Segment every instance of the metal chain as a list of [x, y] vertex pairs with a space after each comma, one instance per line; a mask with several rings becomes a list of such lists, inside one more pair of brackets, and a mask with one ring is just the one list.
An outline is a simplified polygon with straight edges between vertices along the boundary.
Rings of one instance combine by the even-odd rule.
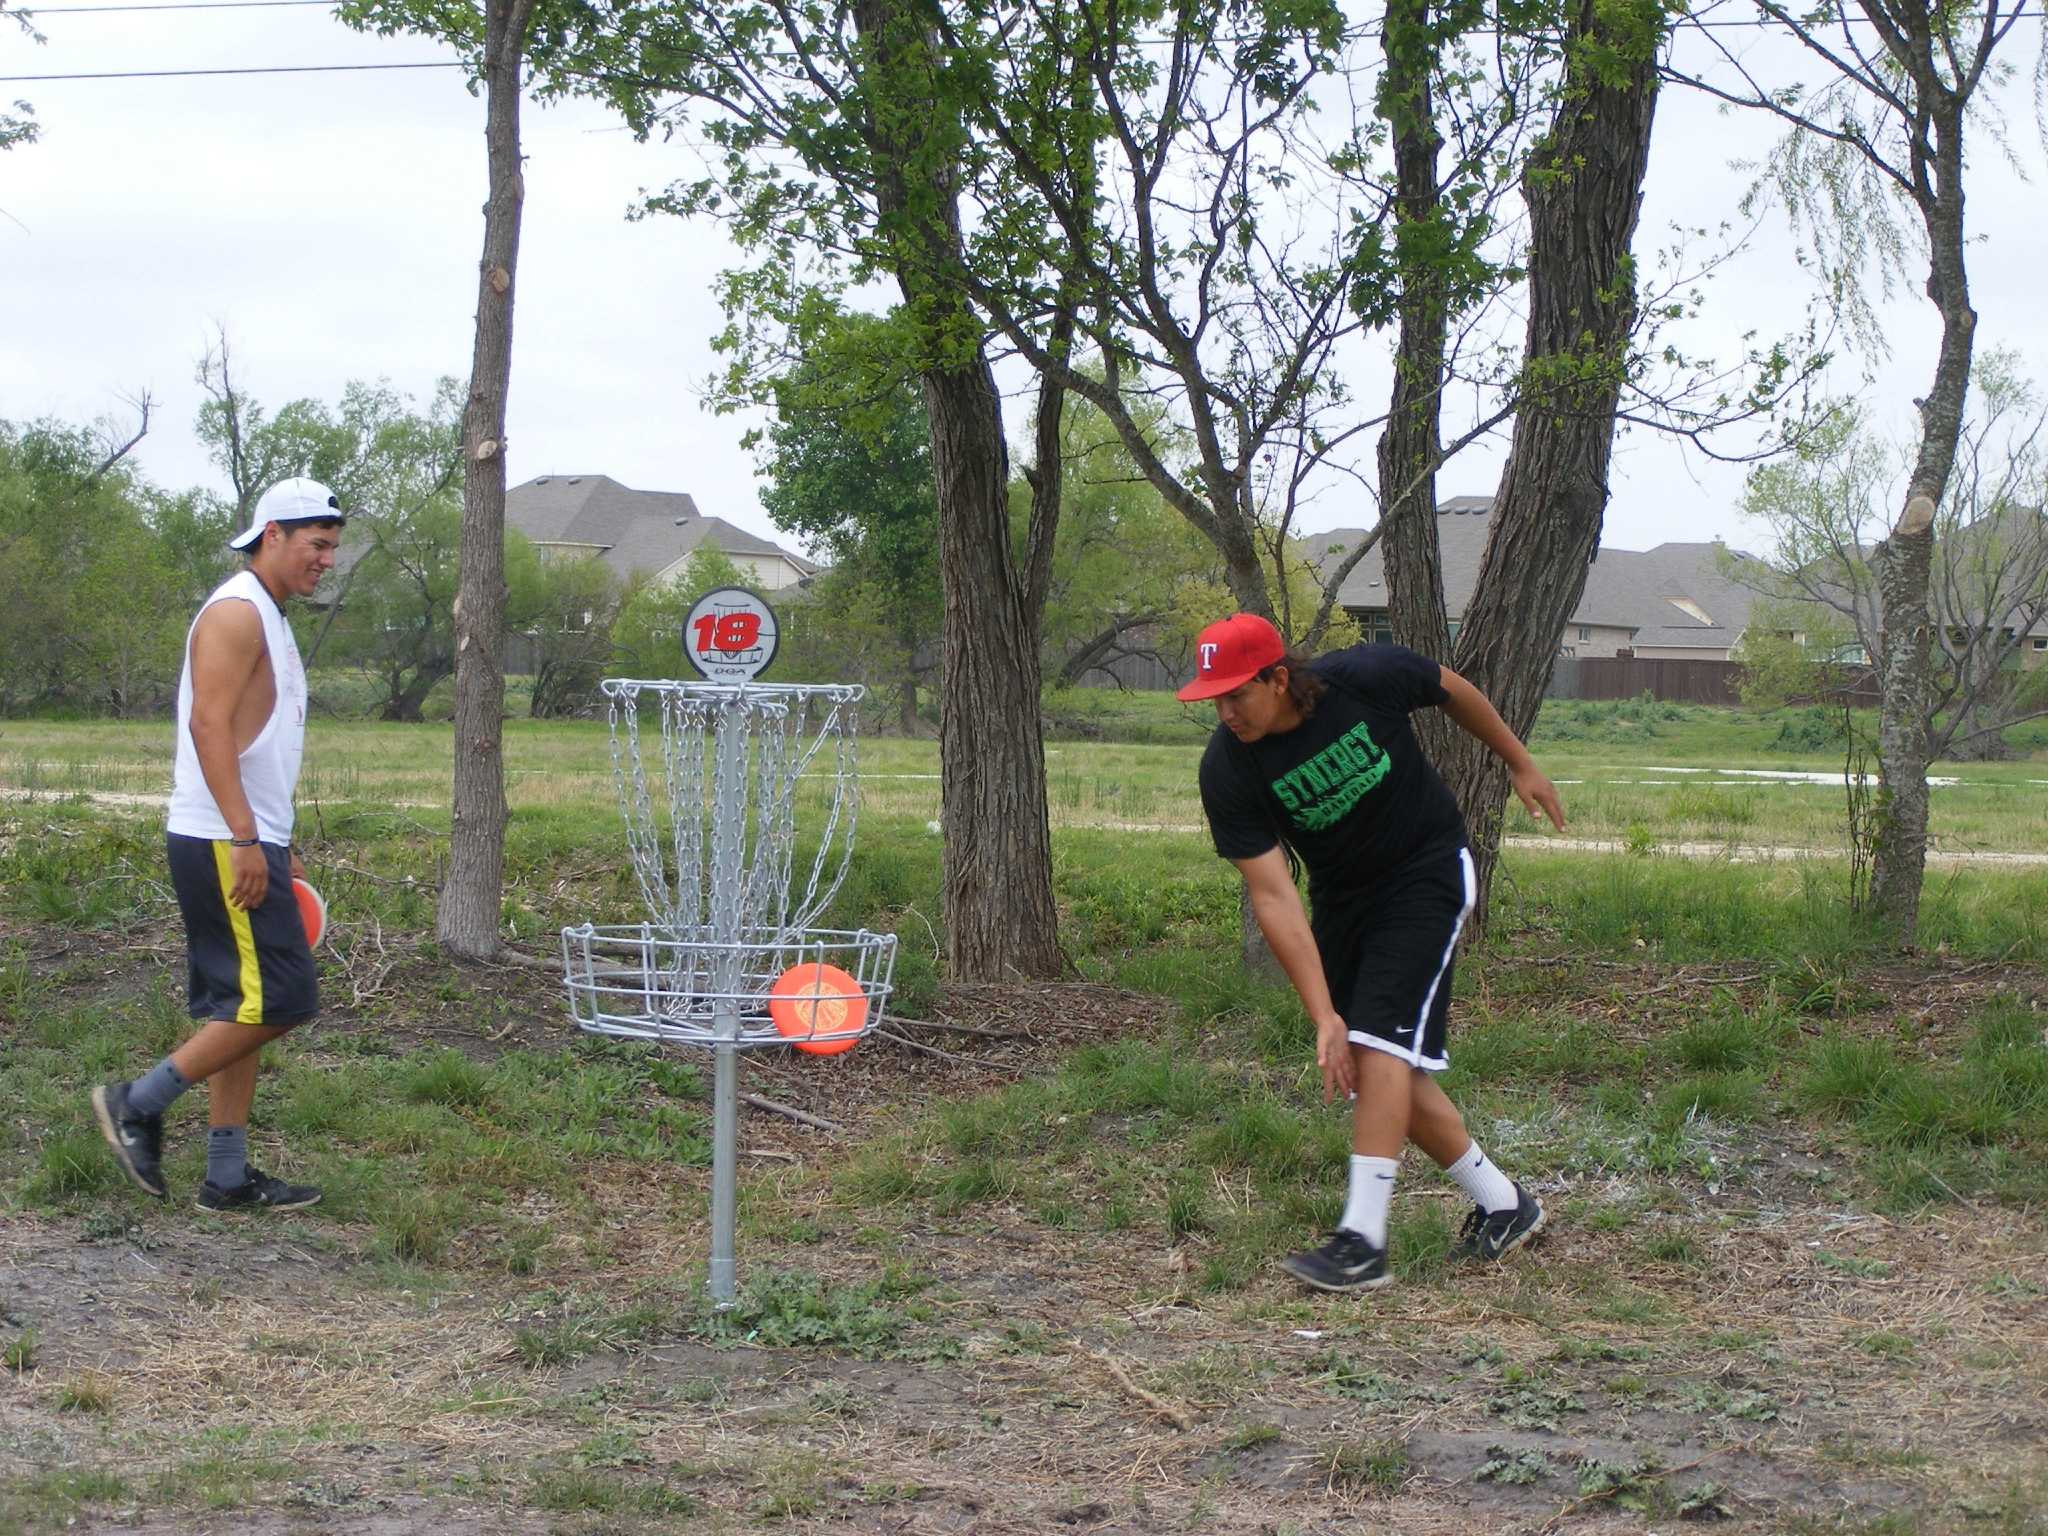
[[[693, 936], [704, 945], [792, 946], [813, 925], [842, 884], [850, 859], [858, 802], [857, 762], [858, 686], [751, 686], [607, 679], [614, 776], [634, 870], [652, 924], [678, 939]], [[830, 744], [830, 772], [823, 799], [823, 821], [800, 899], [791, 902], [800, 785]], [[649, 788], [638, 711], [648, 694], [660, 702], [667, 829], [660, 828]], [[664, 965], [664, 986], [729, 993], [735, 978], [703, 976], [693, 961], [675, 959]]]

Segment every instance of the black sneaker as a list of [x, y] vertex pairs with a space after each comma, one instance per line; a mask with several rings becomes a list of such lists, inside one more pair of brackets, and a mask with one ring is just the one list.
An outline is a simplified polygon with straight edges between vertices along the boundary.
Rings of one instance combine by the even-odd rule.
[[1281, 1267], [1308, 1286], [1325, 1291], [1345, 1292], [1380, 1288], [1390, 1281], [1385, 1253], [1360, 1234], [1346, 1229], [1338, 1229], [1320, 1248], [1292, 1254], [1281, 1261]]
[[91, 1100], [98, 1125], [124, 1171], [139, 1188], [160, 1199], [168, 1195], [161, 1171], [162, 1115], [138, 1115], [128, 1107], [128, 1083], [112, 1083], [92, 1089]]
[[234, 1189], [222, 1190], [210, 1181], [203, 1184], [196, 1201], [200, 1208], [217, 1212], [238, 1212], [264, 1208], [282, 1210], [297, 1209], [314, 1205], [322, 1199], [322, 1192], [316, 1187], [294, 1185], [270, 1176], [251, 1166], [245, 1181]]
[[1466, 1219], [1452, 1253], [1453, 1258], [1473, 1260], [1495, 1261], [1532, 1239], [1543, 1229], [1546, 1218], [1541, 1203], [1517, 1182], [1518, 1205], [1491, 1213], [1476, 1205]]

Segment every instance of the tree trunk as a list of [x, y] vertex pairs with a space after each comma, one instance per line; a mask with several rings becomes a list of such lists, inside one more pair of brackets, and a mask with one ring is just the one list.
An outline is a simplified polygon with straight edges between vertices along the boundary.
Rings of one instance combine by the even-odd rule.
[[1883, 613], [1880, 641], [1880, 716], [1878, 732], [1879, 785], [1875, 803], [1876, 831], [1872, 849], [1871, 906], [1900, 948], [1911, 947], [1916, 937], [1918, 907], [1924, 872], [1929, 804], [1928, 702], [1931, 689], [1931, 634], [1927, 602], [1933, 542], [1931, 528], [1916, 531], [1903, 527], [1913, 516], [1910, 509], [1875, 555]]
[[[894, 244], [892, 263], [910, 313], [923, 317], [934, 360], [920, 375], [932, 443], [943, 595], [941, 712], [942, 898], [948, 972], [960, 981], [1056, 976], [1060, 970], [1040, 708], [1039, 638], [1052, 528], [1034, 497], [1032, 563], [1022, 572], [1012, 547], [1008, 495], [1009, 467], [997, 388], [982, 344], [963, 345], [983, 329], [953, 278], [963, 253], [955, 159], [931, 153], [933, 135], [948, 136], [928, 89], [935, 40], [923, 15], [904, 0], [858, 0], [855, 27], [873, 50], [867, 108], [878, 164], [877, 206]], [[1057, 444], [1059, 398], [1055, 394], [1051, 430]]]
[[918, 698], [918, 684], [915, 672], [906, 668], [905, 674], [898, 688], [899, 732], [907, 739], [915, 739], [918, 728], [917, 702]]
[[[1390, 0], [1385, 23], [1386, 64], [1376, 109], [1390, 127], [1396, 174], [1396, 248], [1401, 257], [1400, 323], [1388, 420], [1378, 446], [1379, 491], [1385, 531], [1380, 545], [1392, 638], [1428, 657], [1449, 656], [1450, 638], [1442, 581], [1436, 506], [1436, 471], [1441, 455], [1440, 423], [1447, 315], [1427, 236], [1445, 220], [1437, 171], [1442, 139], [1434, 120], [1433, 74], [1438, 52], [1428, 33], [1429, 0]], [[1442, 762], [1453, 726], [1433, 711], [1415, 721], [1426, 754]]]
[[[1636, 304], [1631, 248], [1647, 165], [1657, 86], [1656, 57], [1668, 24], [1658, 0], [1628, 0], [1613, 9], [1578, 0], [1567, 22], [1564, 92], [1552, 128], [1525, 167], [1522, 186], [1530, 215], [1529, 322], [1521, 382], [1524, 398], [1493, 510], [1488, 544], [1456, 647], [1456, 668], [1491, 699], [1510, 728], [1525, 738], [1535, 721], [1564, 626], [1578, 603], [1597, 547], [1608, 493], [1608, 469]], [[1466, 931], [1483, 934], [1508, 785], [1505, 768], [1483, 746], [1454, 731], [1441, 765], [1467, 820], [1477, 875], [1478, 902]]]
[[533, 0], [488, 0], [482, 70], [486, 91], [489, 182], [470, 389], [464, 422], [464, 506], [454, 618], [456, 690], [453, 771], [453, 813], [449, 864], [437, 911], [436, 936], [444, 951], [465, 959], [490, 959], [500, 948], [504, 835], [507, 818], [502, 757], [504, 608], [505, 416], [511, 364], [513, 295], [523, 200], [519, 118], [524, 44]]
[[1007, 498], [1008, 466], [995, 383], [984, 359], [962, 369], [928, 371], [924, 377], [939, 508], [939, 549], [944, 592], [944, 678], [940, 717], [943, 894], [948, 970], [961, 981], [1056, 976], [1059, 967], [1040, 707], [1037, 615], [1028, 613], [1012, 569]]
[[1976, 317], [1970, 304], [1967, 281], [1963, 181], [1963, 100], [1920, 81], [1921, 105], [1932, 116], [1934, 152], [1919, 203], [1929, 238], [1930, 264], [1926, 291], [1942, 316], [1942, 337], [1932, 386], [1921, 405], [1923, 435], [1900, 517], [1876, 557], [1882, 611], [1879, 666], [1881, 693], [1878, 750], [1880, 773], [1871, 883], [1871, 907], [1902, 949], [1914, 945], [1926, 855], [1932, 688], [1930, 590], [1935, 515], [1953, 471], [1972, 363]]
[[423, 719], [423, 703], [435, 687], [455, 669], [451, 660], [444, 655], [419, 663], [405, 679], [402, 686], [394, 686], [379, 714], [380, 719], [391, 722], [418, 723]]

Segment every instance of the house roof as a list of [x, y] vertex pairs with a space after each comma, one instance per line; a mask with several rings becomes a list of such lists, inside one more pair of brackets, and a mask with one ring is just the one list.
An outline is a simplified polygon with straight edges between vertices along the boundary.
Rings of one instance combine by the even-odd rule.
[[[1725, 648], [1732, 646], [1747, 625], [1755, 594], [1723, 572], [1725, 556], [1723, 546], [1713, 543], [1666, 543], [1646, 552], [1603, 547], [1598, 550], [1570, 624], [1632, 628], [1634, 646]], [[1492, 506], [1490, 497], [1460, 496], [1439, 504], [1438, 533], [1447, 616], [1460, 620], [1475, 587], [1486, 544]], [[1339, 589], [1339, 603], [1347, 609], [1385, 608], [1387, 601], [1380, 547], [1376, 546], [1363, 557]], [[1337, 529], [1303, 541], [1318, 567], [1339, 559], [1368, 529]]]
[[703, 514], [689, 493], [634, 490], [605, 475], [545, 475], [510, 488], [506, 494], [506, 521], [537, 544], [567, 549], [581, 546], [600, 556], [621, 576], [664, 570], [706, 542], [727, 555], [781, 556], [806, 575], [817, 569], [813, 563], [767, 539], [751, 533], [723, 519]]
[[1635, 647], [1730, 649], [1741, 638], [1759, 593], [1731, 577], [1734, 566], [1753, 558], [1712, 542], [1667, 542], [1645, 552], [1604, 548], [1589, 570], [1587, 588], [1581, 607], [1626, 614], [1636, 627]]
[[[1479, 562], [1485, 548], [1487, 516], [1492, 504], [1488, 497], [1453, 497], [1439, 504], [1438, 533], [1442, 578], [1447, 605], [1453, 618], [1461, 613], [1476, 584]], [[1382, 545], [1376, 544], [1360, 560], [1339, 588], [1338, 603], [1348, 609], [1384, 608], [1387, 604]], [[1342, 528], [1311, 536], [1304, 541], [1311, 558], [1320, 569], [1341, 560], [1371, 529]]]

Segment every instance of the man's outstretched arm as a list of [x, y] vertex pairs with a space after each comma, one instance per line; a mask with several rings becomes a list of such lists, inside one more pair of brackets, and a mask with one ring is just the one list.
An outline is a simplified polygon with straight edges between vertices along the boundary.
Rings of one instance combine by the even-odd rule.
[[1560, 832], [1566, 827], [1564, 813], [1556, 787], [1536, 766], [1524, 743], [1510, 730], [1486, 696], [1466, 679], [1449, 669], [1440, 667], [1440, 683], [1449, 697], [1442, 706], [1447, 716], [1491, 751], [1509, 768], [1513, 790], [1532, 818], [1545, 814]]

